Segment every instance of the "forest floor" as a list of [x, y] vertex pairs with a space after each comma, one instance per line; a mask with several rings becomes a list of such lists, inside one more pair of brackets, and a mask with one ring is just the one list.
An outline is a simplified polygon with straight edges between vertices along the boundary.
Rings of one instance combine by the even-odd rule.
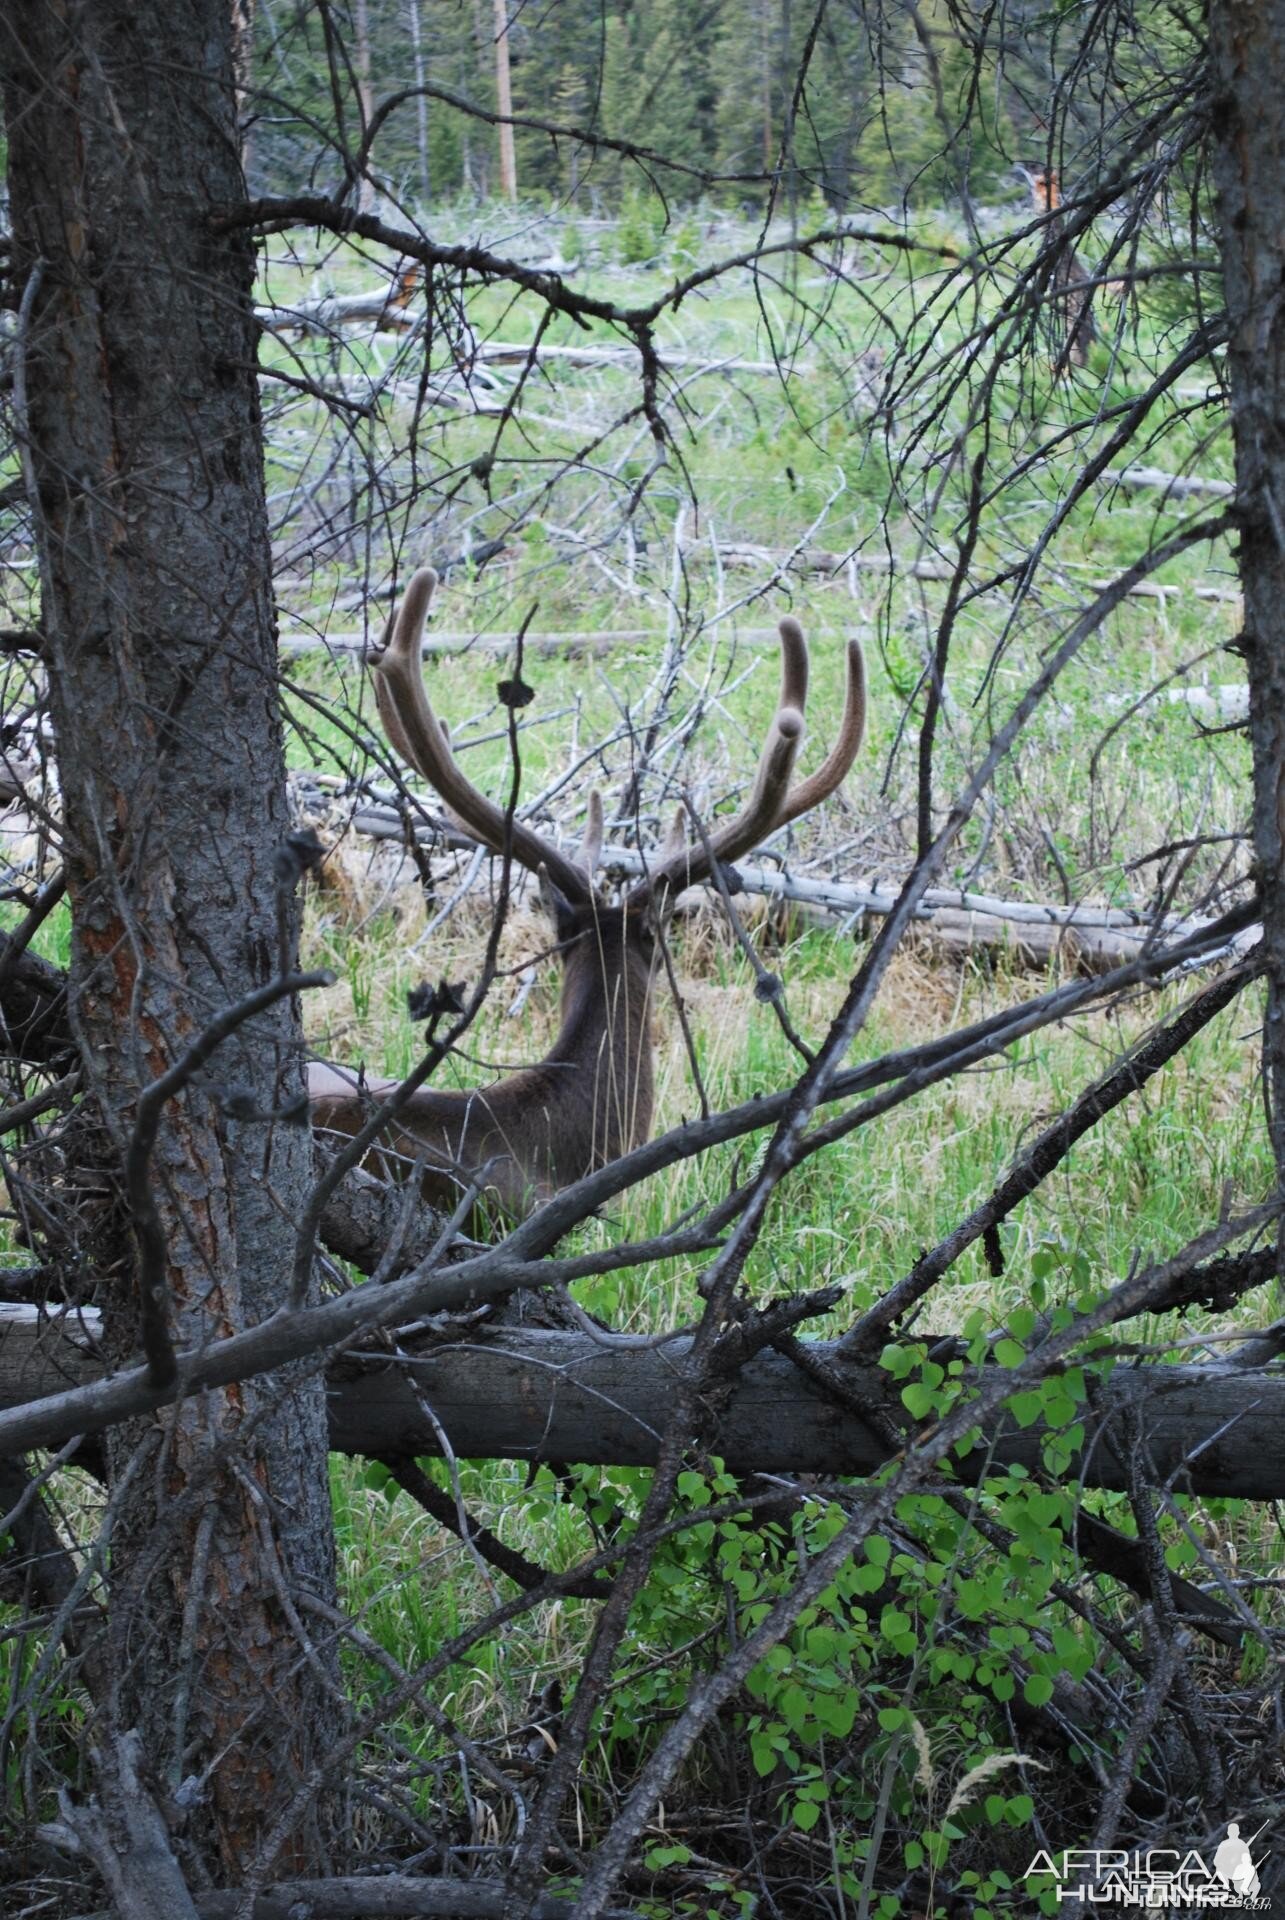
[[[379, 636], [392, 572], [449, 560], [430, 629], [462, 640], [427, 664], [430, 695], [472, 780], [503, 794], [512, 775], [507, 712], [496, 693], [513, 653], [481, 645], [518, 629], [593, 639], [528, 652], [522, 670], [536, 697], [521, 713], [521, 792], [568, 841], [578, 834], [590, 784], [619, 797], [650, 729], [658, 778], [641, 808], [644, 834], [657, 832], [661, 786], [677, 781], [712, 812], [748, 780], [775, 697], [772, 624], [788, 608], [806, 627], [814, 664], [807, 768], [827, 745], [840, 707], [844, 636], [862, 638], [870, 672], [870, 734], [842, 796], [774, 850], [790, 871], [895, 887], [914, 858], [917, 712], [958, 542], [967, 476], [939, 459], [950, 411], [930, 422], [928, 345], [964, 337], [962, 309], [942, 303], [949, 221], [922, 222], [924, 250], [887, 265], [868, 247], [780, 278], [740, 270], [690, 298], [658, 330], [673, 445], [661, 466], [636, 407], [639, 364], [545, 359], [515, 399], [520, 370], [475, 350], [533, 340], [538, 302], [482, 289], [431, 344], [443, 404], [424, 399], [422, 334], [285, 335], [265, 345], [267, 364], [380, 402], [339, 429], [316, 400], [264, 383], [284, 637]], [[1229, 543], [1215, 540], [1164, 566], [1112, 615], [1037, 712], [957, 846], [947, 884], [1012, 900], [1154, 909], [1167, 882], [1181, 911], [1244, 876], [1250, 761], [1244, 735], [1207, 724], [1242, 672], [1227, 648], [1240, 622]], [[1099, 485], [1062, 518], [1056, 502], [1170, 349], [1181, 314], [1145, 304], [1105, 309], [1089, 369], [1056, 381], [1047, 363], [1001, 378], [990, 459], [995, 488], [969, 578], [1004, 575], [1047, 538], [1039, 592], [980, 594], [957, 621], [934, 791], [939, 816], [1059, 633], [1092, 593], [1196, 509], [1157, 491]], [[814, 1160], [789, 1188], [745, 1275], [755, 1293], [842, 1285], [842, 1303], [810, 1332], [836, 1333], [984, 1198], [1031, 1134], [1190, 989], [1181, 984], [1038, 1034], [989, 1067], [928, 1090]], [[976, 1308], [994, 1325], [1029, 1299], [1034, 1269], [1075, 1290], [1164, 1256], [1271, 1185], [1257, 1058], [1258, 999], [1243, 998], [1086, 1139], [1002, 1227], [1003, 1278], [970, 1249], [934, 1303], [933, 1332], [958, 1330]], [[419, 1049], [404, 997], [423, 978], [475, 978], [490, 914], [485, 872], [465, 891], [468, 856], [437, 856], [431, 901], [409, 859], [350, 825], [357, 798], [394, 793], [358, 656], [322, 646], [284, 659], [294, 770], [330, 776], [333, 807], [317, 823], [337, 849], [308, 904], [305, 961], [333, 966], [337, 984], [308, 1004], [317, 1051], [382, 1072], [406, 1071]], [[657, 996], [658, 1122], [790, 1085], [800, 1066], [725, 922], [708, 912], [675, 925], [672, 951], [701, 1085], [670, 993]], [[365, 1630], [410, 1668], [491, 1597], [462, 1549], [374, 1472], [334, 1463], [343, 1581]], [[643, 209], [632, 232], [534, 215], [508, 235], [534, 258], [578, 261], [593, 293], [633, 303], [745, 243], [749, 230], [703, 209], [665, 227]], [[477, 1647], [439, 1695], [459, 1726], [501, 1746], [553, 1675], [573, 1684], [594, 1612], [588, 1602], [558, 1601]], [[1003, 955], [951, 956], [908, 942], [890, 969], [858, 1051], [865, 1058], [949, 1030], [1044, 984]], [[567, 1565], [592, 1545], [598, 1514], [637, 1499], [640, 1474], [601, 1470], [570, 1499], [552, 1475], [514, 1464], [463, 1464], [468, 1509], [546, 1567]], [[501, 979], [446, 1079], [469, 1085], [544, 1051], [557, 1022], [552, 968], [521, 969], [548, 945], [543, 921], [523, 902], [504, 935]], [[805, 1039], [819, 1042], [872, 930], [746, 914]], [[1198, 370], [1151, 408], [1137, 463], [1226, 482], [1232, 457], [1212, 378]], [[580, 1304], [622, 1328], [649, 1331], [693, 1319], [699, 1261], [586, 1283]], [[631, 1192], [578, 1243], [642, 1236], [724, 1187], [745, 1148], [722, 1150]], [[1190, 1501], [1190, 1523], [1210, 1553], [1249, 1579], [1276, 1564], [1274, 1525], [1260, 1508]], [[283, 307], [377, 285], [389, 262], [276, 260], [261, 296]], [[658, 1602], [639, 1609], [626, 1692], [640, 1708], [674, 1644], [675, 1616]], [[628, 1731], [605, 1726], [583, 1789], [587, 1821], [606, 1804]], [[543, 347], [627, 348], [618, 332], [553, 321]], [[443, 237], [503, 239], [495, 210], [447, 217]], [[931, 1742], [968, 1751], [971, 1738], [924, 1707]], [[66, 921], [53, 917], [41, 949], [65, 960]], [[909, 358], [892, 414], [882, 404], [898, 352]], [[801, 572], [788, 556], [820, 551], [843, 562]], [[1178, 866], [1160, 850], [1217, 835]], [[1139, 1324], [1137, 1340], [1172, 1340], [1172, 1326]], [[1098, 1494], [1094, 1510], [1119, 1518], [1120, 1500]], [[514, 412], [492, 461], [499, 408]]]

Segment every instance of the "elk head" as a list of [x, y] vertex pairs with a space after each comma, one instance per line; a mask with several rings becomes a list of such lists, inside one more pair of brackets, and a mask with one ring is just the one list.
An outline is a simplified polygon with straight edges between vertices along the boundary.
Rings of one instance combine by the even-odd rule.
[[1013, 170], [1030, 188], [1032, 209], [1038, 213], [1055, 213], [1062, 203], [1059, 177], [1056, 171], [1042, 164], [1029, 168], [1019, 164]]
[[[540, 1197], [643, 1142], [650, 1134], [654, 1098], [650, 1009], [659, 927], [679, 891], [708, 877], [715, 862], [731, 862], [818, 804], [839, 786], [861, 744], [865, 715], [864, 665], [860, 645], [848, 641], [846, 705], [837, 740], [819, 770], [796, 785], [791, 784], [804, 730], [809, 658], [801, 629], [792, 617], [779, 622], [783, 684], [750, 796], [740, 812], [692, 847], [681, 811], [642, 881], [613, 901], [595, 883], [605, 829], [600, 796], [591, 793], [585, 837], [575, 859], [490, 800], [465, 777], [427, 697], [421, 666], [421, 634], [437, 580], [428, 567], [413, 576], [382, 650], [371, 662], [379, 715], [392, 748], [433, 787], [454, 823], [472, 838], [537, 875], [553, 921], [563, 972], [561, 1027], [545, 1059], [475, 1091], [423, 1089], [409, 1097], [376, 1156], [427, 1166], [426, 1188], [440, 1199], [462, 1180], [473, 1178], [509, 1212], [521, 1213]], [[363, 1125], [371, 1104], [397, 1085], [318, 1065], [309, 1070], [314, 1126], [352, 1135]]]

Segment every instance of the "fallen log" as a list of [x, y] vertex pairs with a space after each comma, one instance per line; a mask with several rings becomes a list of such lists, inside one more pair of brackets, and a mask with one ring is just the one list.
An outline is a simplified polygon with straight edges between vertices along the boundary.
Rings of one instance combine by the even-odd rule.
[[[665, 1413], [692, 1345], [686, 1336], [641, 1351], [579, 1333], [524, 1330], [473, 1331], [468, 1338], [395, 1360], [386, 1349], [347, 1354], [328, 1369], [328, 1402], [332, 1450], [376, 1457], [437, 1455], [442, 1443], [427, 1404], [458, 1457], [644, 1466], [655, 1463]], [[1138, 1422], [1150, 1471], [1182, 1492], [1266, 1500], [1285, 1496], [1285, 1451], [1278, 1442], [1285, 1416], [1285, 1374], [1223, 1367], [1157, 1366], [1116, 1370], [1099, 1385], [1096, 1408], [1077, 1407], [1085, 1432], [1065, 1475], [1088, 1486], [1122, 1491], [1130, 1485], [1130, 1420]], [[769, 1349], [752, 1357], [740, 1371], [706, 1444], [733, 1472], [870, 1475], [886, 1461], [888, 1451], [860, 1419], [831, 1402], [791, 1360]], [[100, 1320], [92, 1311], [44, 1318], [31, 1306], [0, 1304], [0, 1409], [22, 1406], [103, 1376]], [[915, 1431], [891, 1374], [876, 1365], [853, 1363], [835, 1342], [814, 1342], [807, 1349], [835, 1376], [848, 1396], [894, 1418], [909, 1443]], [[960, 1477], [972, 1481], [1006, 1465], [1039, 1466], [1048, 1432], [1041, 1420], [1024, 1427], [1005, 1411], [957, 1467]]]
[[[781, 575], [817, 575], [831, 579], [863, 573], [944, 583], [953, 579], [955, 570], [948, 562], [924, 559], [907, 561], [896, 555], [832, 550], [807, 545], [792, 549], [775, 549], [755, 543], [718, 541], [717, 558], [725, 568], [758, 570]], [[1205, 600], [1235, 602], [1241, 598], [1235, 590], [1175, 583], [1140, 581], [1127, 588], [1127, 596], [1155, 600], [1164, 605], [1170, 598], [1188, 593]], [[692, 539], [681, 544], [684, 556], [694, 561], [710, 551], [709, 541]], [[1108, 579], [1090, 579], [1084, 585], [1098, 593], [1113, 584]]]
[[0, 934], [0, 1051], [31, 1064], [65, 1072], [76, 1058], [67, 1018], [66, 999], [66, 977], [56, 967], [30, 951], [14, 951], [9, 936]]
[[1229, 726], [1243, 724], [1249, 716], [1249, 688], [1244, 683], [1224, 683], [1209, 687], [1185, 687], [1168, 689], [1164, 696], [1167, 705], [1184, 706], [1200, 720], [1212, 726]]
[[274, 305], [255, 308], [255, 317], [263, 331], [275, 333], [328, 333], [341, 326], [370, 321], [377, 330], [405, 331], [421, 323], [419, 314], [410, 310], [413, 297], [422, 283], [422, 269], [417, 263], [399, 272], [396, 277], [376, 288], [352, 295], [328, 294], [287, 307]]
[[[664, 635], [654, 628], [609, 630], [566, 630], [559, 632], [528, 632], [523, 635], [524, 650], [528, 655], [603, 654], [620, 645], [662, 641]], [[316, 652], [364, 654], [372, 647], [372, 636], [360, 630], [318, 631], [290, 630], [279, 636], [278, 651], [282, 657], [297, 657]], [[474, 653], [506, 655], [512, 651], [517, 639], [516, 631], [487, 634], [435, 629], [421, 640], [421, 657], [445, 656]], [[777, 640], [776, 628], [753, 630], [754, 635], [762, 635], [762, 644]], [[737, 636], [744, 641], [752, 637], [748, 632]]]
[[[367, 1915], [382, 1920], [502, 1920], [509, 1909], [504, 1885], [479, 1878], [376, 1873], [331, 1878], [286, 1881], [260, 1889], [248, 1908], [244, 1891], [202, 1891], [193, 1896], [199, 1920], [234, 1920], [238, 1914], [250, 1913], [252, 1920], [296, 1920], [304, 1914], [311, 1920], [366, 1920]], [[535, 1920], [574, 1920], [574, 1895], [539, 1896], [527, 1910]], [[613, 1906], [604, 1910], [604, 1920], [640, 1920], [640, 1909]], [[111, 1914], [86, 1915], [86, 1920], [112, 1920]]]
[[[738, 568], [778, 570], [790, 573], [836, 576], [847, 572], [903, 575], [922, 580], [948, 582], [953, 576], [953, 569], [944, 562], [921, 560], [908, 562], [883, 554], [867, 555], [808, 546], [779, 550], [753, 543], [719, 541], [717, 547], [718, 559], [723, 565]], [[710, 550], [709, 541], [694, 539], [683, 543], [683, 555], [697, 558]]]
[[[930, 946], [945, 955], [984, 957], [1019, 968], [1043, 972], [1054, 962], [1067, 970], [1095, 976], [1139, 957], [1150, 943], [1178, 940], [1198, 931], [1207, 922], [1200, 917], [1167, 916], [1158, 924], [1122, 909], [1100, 906], [1069, 907], [1010, 900], [951, 889], [928, 889], [910, 929], [911, 944]], [[778, 869], [736, 865], [737, 893], [796, 908], [807, 921], [863, 931], [868, 918], [880, 918], [892, 912], [898, 895], [893, 889], [801, 875]], [[358, 808], [350, 822], [353, 831], [376, 840], [405, 841], [404, 819], [394, 807], [370, 802]], [[644, 859], [634, 847], [606, 846], [601, 856], [604, 873], [643, 877]], [[713, 888], [699, 888], [679, 899], [680, 912], [696, 902], [720, 912], [721, 900]], [[416, 826], [416, 837], [425, 844], [441, 838], [431, 826]], [[1236, 951], [1249, 947], [1258, 934], [1254, 928], [1237, 937]], [[472, 846], [460, 836], [459, 846]]]
[[1180, 500], [1195, 497], [1232, 498], [1236, 490], [1234, 482], [1212, 477], [1180, 475], [1158, 469], [1138, 466], [1120, 470], [1106, 469], [1099, 477], [1102, 484], [1115, 486], [1131, 491], [1160, 490], [1165, 496]]
[[1102, 974], [1140, 955], [1144, 938], [1137, 928], [1130, 931], [1070, 924], [1035, 924], [996, 914], [973, 912], [943, 905], [913, 924], [907, 935], [910, 945], [925, 946], [937, 954], [962, 958], [984, 957], [1020, 969], [1041, 972], [1056, 964], [1064, 971], [1091, 975]]
[[[543, 344], [537, 346], [492, 341], [478, 344], [474, 357], [487, 365], [515, 365], [561, 363], [578, 370], [620, 366], [637, 370], [640, 364], [637, 348], [629, 345], [601, 347]], [[812, 368], [738, 358], [734, 356], [712, 356], [660, 349], [657, 356], [662, 369], [706, 374], [734, 372], [765, 377], [810, 376]]]

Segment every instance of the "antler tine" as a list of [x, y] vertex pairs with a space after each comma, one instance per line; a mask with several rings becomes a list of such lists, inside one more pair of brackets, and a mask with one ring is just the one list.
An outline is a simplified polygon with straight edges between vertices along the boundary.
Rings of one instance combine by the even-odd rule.
[[777, 710], [792, 708], [802, 715], [806, 710], [809, 681], [809, 653], [801, 625], [795, 617], [787, 614], [778, 621], [778, 631], [781, 647], [781, 689]]
[[604, 839], [605, 826], [602, 796], [599, 789], [593, 788], [588, 795], [586, 824], [579, 855], [579, 864], [584, 873], [591, 881], [600, 863]]
[[778, 827], [786, 825], [818, 805], [839, 787], [856, 757], [864, 736], [867, 708], [867, 699], [864, 654], [859, 640], [854, 637], [847, 642], [847, 681], [844, 712], [839, 734], [831, 751], [818, 769], [789, 793], [777, 823]]
[[685, 807], [679, 806], [675, 811], [657, 856], [658, 865], [663, 868], [677, 863], [685, 853], [687, 838], [687, 817]]
[[[396, 617], [389, 615], [379, 647], [366, 657], [372, 672], [372, 682], [378, 711], [385, 735], [397, 756], [408, 766], [415, 766], [414, 754], [391, 698], [382, 672], [377, 670], [392, 643], [396, 625]], [[432, 587], [427, 590], [431, 602]]]
[[708, 874], [712, 859], [731, 860], [758, 844], [774, 829], [788, 795], [790, 781], [804, 732], [803, 703], [806, 699], [808, 676], [808, 654], [801, 628], [791, 616], [779, 622], [782, 674], [780, 695], [749, 800], [737, 816], [709, 838], [709, 849], [690, 852], [681, 844], [675, 853], [663, 853], [651, 870], [648, 880], [633, 892], [637, 897], [672, 885], [692, 885]]
[[752, 795], [740, 814], [709, 839], [709, 849], [688, 854], [682, 841], [672, 850], [668, 840], [643, 886], [634, 890], [635, 897], [706, 878], [712, 859], [728, 862], [751, 850], [770, 834], [816, 806], [838, 788], [857, 754], [864, 734], [867, 701], [863, 650], [856, 638], [848, 641], [845, 709], [838, 738], [819, 769], [791, 791], [790, 781], [803, 733], [803, 709], [808, 683], [808, 651], [799, 623], [789, 616], [779, 623], [782, 654], [782, 684], [780, 702], [761, 760]]
[[421, 568], [408, 585], [384, 651], [371, 662], [381, 719], [393, 749], [430, 783], [452, 815], [481, 842], [496, 852], [503, 851], [508, 827], [512, 858], [533, 873], [545, 866], [552, 882], [573, 902], [586, 899], [591, 884], [578, 867], [521, 821], [506, 822], [505, 812], [468, 781], [456, 763], [447, 738], [429, 703], [422, 673], [419, 641], [438, 578], [432, 568]]
[[729, 861], [750, 850], [782, 823], [790, 798], [790, 779], [802, 740], [809, 679], [809, 655], [802, 628], [794, 616], [784, 616], [778, 623], [781, 652], [781, 687], [777, 712], [761, 761], [751, 801], [742, 814], [710, 837], [711, 853], [717, 858]]

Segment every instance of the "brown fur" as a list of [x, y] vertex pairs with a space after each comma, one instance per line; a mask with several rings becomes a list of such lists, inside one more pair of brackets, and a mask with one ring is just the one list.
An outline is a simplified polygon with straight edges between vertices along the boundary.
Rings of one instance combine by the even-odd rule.
[[[653, 978], [653, 945], [648, 912], [608, 907], [595, 897], [586, 906], [557, 901], [557, 931], [564, 966], [560, 1031], [547, 1057], [485, 1088], [465, 1090], [422, 1089], [413, 1094], [366, 1160], [370, 1169], [404, 1171], [426, 1156], [425, 1197], [450, 1207], [470, 1175], [487, 1165], [484, 1194], [508, 1215], [521, 1215], [541, 1198], [643, 1142], [650, 1133], [654, 1101], [650, 1008]], [[360, 1082], [352, 1072], [317, 1063], [308, 1070], [314, 1127], [352, 1137], [399, 1082], [378, 1077]]]
[[[481, 843], [538, 875], [563, 957], [562, 1025], [547, 1058], [480, 1090], [416, 1090], [366, 1157], [366, 1165], [405, 1174], [419, 1165], [428, 1197], [450, 1208], [461, 1188], [472, 1184], [509, 1215], [520, 1215], [544, 1197], [648, 1139], [655, 1099], [650, 1009], [654, 964], [654, 927], [683, 887], [705, 879], [714, 860], [729, 862], [822, 801], [839, 786], [859, 747], [865, 725], [865, 673], [859, 642], [847, 642], [847, 691], [837, 739], [820, 768], [792, 787], [808, 684], [808, 654], [801, 628], [791, 615], [779, 621], [782, 681], [779, 701], [749, 797], [739, 812], [690, 851], [681, 809], [645, 877], [614, 907], [594, 887], [605, 827], [601, 799], [591, 793], [584, 839], [577, 860], [497, 805], [464, 777], [424, 689], [420, 642], [438, 577], [427, 567], [414, 574], [372, 669], [381, 722], [393, 750], [432, 785], [453, 820]], [[361, 1078], [321, 1064], [309, 1071], [313, 1117], [316, 1128], [354, 1137], [398, 1082]]]
[[[1092, 309], [1093, 291], [1089, 276], [1073, 247], [1063, 246], [1054, 263], [1052, 285], [1064, 337], [1058, 357], [1059, 363], [1081, 368], [1088, 364], [1090, 350], [1098, 335]], [[1027, 174], [1035, 212], [1050, 214], [1046, 229], [1046, 245], [1051, 248], [1060, 242], [1062, 233], [1061, 192], [1058, 174], [1040, 166]]]

